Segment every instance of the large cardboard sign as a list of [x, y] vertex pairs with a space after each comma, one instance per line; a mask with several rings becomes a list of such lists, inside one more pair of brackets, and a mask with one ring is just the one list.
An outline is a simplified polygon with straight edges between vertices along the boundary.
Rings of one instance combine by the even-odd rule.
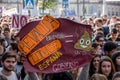
[[69, 70], [83, 66], [89, 63], [91, 59], [91, 54], [90, 56], [89, 52], [91, 49], [91, 45], [92, 43], [91, 38], [92, 30], [90, 25], [81, 24], [64, 18], [60, 18], [56, 19], [52, 17], [47, 15], [48, 16], [45, 16], [43, 20], [39, 21], [35, 21], [27, 24], [26, 26], [22, 28], [19, 35], [20, 39], [20, 41], [18, 44], [18, 46], [21, 52], [22, 52], [26, 55], [27, 59], [27, 60], [24, 64], [26, 70], [30, 72], [50, 73], [55, 73], [64, 71]]
[[28, 21], [28, 17], [25, 15], [13, 15], [12, 18], [12, 28], [19, 29], [20, 29], [26, 25]]

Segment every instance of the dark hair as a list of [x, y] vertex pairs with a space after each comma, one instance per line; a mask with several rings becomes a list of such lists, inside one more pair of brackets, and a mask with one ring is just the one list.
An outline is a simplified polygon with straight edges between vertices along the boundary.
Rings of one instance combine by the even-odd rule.
[[104, 51], [110, 51], [117, 48], [117, 44], [111, 41], [109, 41], [105, 43], [104, 46]]
[[99, 41], [100, 38], [104, 38], [104, 35], [97, 35], [95, 38], [95, 40]]
[[120, 72], [116, 72], [113, 76], [112, 80], [114, 80], [116, 78], [120, 78]]
[[99, 46], [101, 45], [95, 42], [93, 42], [92, 45], [93, 48], [97, 49], [98, 45]]
[[10, 43], [12, 49], [17, 51], [18, 52], [19, 51], [18, 46], [18, 44], [16, 43]]
[[103, 33], [103, 28], [100, 27], [100, 28], [95, 29], [98, 31], [102, 31]]
[[73, 79], [72, 75], [68, 72], [59, 72], [61, 73], [48, 74], [47, 73], [43, 79], [44, 80], [73, 80]]
[[116, 59], [119, 55], [120, 57], [120, 51], [116, 51], [113, 55], [112, 57], [112, 61], [113, 61], [115, 67], [115, 71], [118, 71], [116, 61]]
[[5, 27], [4, 32], [6, 31], [9, 31], [10, 33], [10, 28], [6, 28]]
[[116, 34], [117, 34], [118, 30], [115, 28], [113, 28], [111, 32], [111, 33]]
[[14, 57], [16, 59], [14, 60], [18, 60], [16, 58], [16, 55], [13, 53], [9, 52], [5, 52], [2, 56], [2, 62], [3, 62], [8, 58]]
[[101, 55], [100, 54], [96, 54], [92, 59], [90, 63], [89, 70], [89, 77], [90, 77], [95, 73], [96, 69], [93, 64], [94, 59], [97, 57], [101, 58]]
[[3, 45], [3, 42], [6, 40], [3, 38], [0, 39], [0, 44]]
[[15, 39], [15, 38], [14, 34], [11, 34], [11, 40], [14, 41]]

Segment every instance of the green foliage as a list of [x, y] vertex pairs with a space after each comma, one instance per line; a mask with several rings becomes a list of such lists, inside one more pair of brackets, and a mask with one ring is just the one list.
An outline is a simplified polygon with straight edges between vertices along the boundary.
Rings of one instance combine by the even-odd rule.
[[52, 9], [56, 4], [57, 6], [57, 0], [42, 0], [39, 5], [40, 10], [41, 9], [45, 9], [43, 10], [48, 9]]

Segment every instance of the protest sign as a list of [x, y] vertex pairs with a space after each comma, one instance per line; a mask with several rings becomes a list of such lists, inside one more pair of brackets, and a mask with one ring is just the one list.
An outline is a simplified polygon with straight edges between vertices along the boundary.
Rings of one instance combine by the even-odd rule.
[[27, 58], [27, 60], [24, 64], [26, 70], [30, 72], [50, 73], [56, 73], [84, 66], [90, 62], [91, 58], [90, 52], [92, 43], [91, 38], [92, 30], [90, 25], [87, 25], [75, 22], [74, 21], [63, 18], [60, 18], [56, 19], [52, 17], [47, 15], [48, 16], [45, 16], [43, 20], [39, 21], [35, 21], [27, 24], [26, 26], [22, 28], [19, 34], [20, 40], [20, 41], [18, 44], [18, 46], [21, 52], [25, 54]]
[[12, 18], [12, 28], [19, 29], [20, 29], [26, 25], [27, 23], [28, 18], [27, 20], [28, 17], [25, 15], [13, 15]]

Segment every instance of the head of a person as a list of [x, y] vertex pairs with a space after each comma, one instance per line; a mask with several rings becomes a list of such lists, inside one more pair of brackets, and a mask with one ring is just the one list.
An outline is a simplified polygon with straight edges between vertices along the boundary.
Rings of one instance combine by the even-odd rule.
[[17, 32], [15, 36], [14, 37], [14, 38], [17, 44], [20, 40], [20, 39]]
[[97, 35], [99, 33], [104, 33], [103, 29], [104, 28], [98, 27], [94, 30], [94, 34]]
[[103, 25], [107, 24], [107, 19], [103, 18]]
[[[7, 45], [7, 41], [3, 38], [1, 38], [0, 41], [0, 45], [4, 46], [2, 47], [5, 49], [8, 44]], [[5, 51], [6, 50], [4, 50], [4, 51]]]
[[18, 48], [18, 44], [16, 43], [10, 43], [9, 50], [10, 51], [15, 52], [13, 53], [18, 53], [19, 49]]
[[101, 74], [96, 74], [98, 73], [94, 74], [93, 75], [90, 79], [91, 80], [107, 80], [106, 76]]
[[89, 77], [90, 77], [95, 73], [98, 71], [99, 62], [101, 58], [101, 55], [100, 54], [96, 54], [92, 59], [90, 63], [89, 72]]
[[114, 42], [110, 41], [109, 41], [105, 43], [104, 46], [104, 52], [106, 56], [112, 57], [112, 56], [116, 50], [118, 45]]
[[106, 14], [102, 15], [103, 20], [104, 19], [107, 19], [108, 18]]
[[19, 57], [18, 64], [24, 65], [23, 64], [26, 59], [26, 56], [22, 53], [19, 53]]
[[101, 54], [102, 50], [101, 52], [101, 48], [100, 44], [99, 44], [95, 42], [92, 43], [92, 48], [94, 49], [94, 53], [92, 53], [96, 55], [97, 54]]
[[59, 73], [48, 74], [47, 73], [43, 79], [44, 80], [73, 80], [73, 79], [72, 75], [68, 72], [61, 72]]
[[10, 28], [5, 28], [4, 31], [4, 36], [10, 38]]
[[120, 72], [116, 72], [113, 76], [112, 80], [120, 80]]
[[94, 21], [96, 26], [98, 27], [102, 27], [103, 26], [103, 22], [102, 18], [96, 18], [95, 21]]
[[110, 57], [106, 56], [102, 56], [104, 57], [101, 57], [101, 59], [99, 63], [98, 73], [103, 74], [107, 77], [111, 76], [112, 77], [115, 71], [114, 65]]
[[101, 48], [104, 44], [104, 35], [97, 35], [95, 38], [95, 43], [96, 41], [99, 45], [100, 43]]
[[110, 24], [118, 22], [117, 21], [117, 16], [112, 16], [110, 20]]
[[3, 67], [3, 69], [9, 72], [14, 70], [15, 65], [16, 61], [16, 55], [13, 53], [9, 52], [5, 52], [2, 56], [1, 63]]
[[120, 71], [119, 69], [120, 65], [120, 51], [116, 51], [113, 55], [112, 58], [113, 64], [114, 62], [115, 69], [116, 71]]
[[1, 24], [2, 32], [5, 28], [9, 28], [9, 27], [8, 23], [4, 22]]
[[118, 22], [114, 24], [114, 26], [119, 32], [120, 30], [120, 22]]
[[118, 37], [118, 30], [115, 28], [114, 27], [111, 31], [111, 37], [116, 38]]

